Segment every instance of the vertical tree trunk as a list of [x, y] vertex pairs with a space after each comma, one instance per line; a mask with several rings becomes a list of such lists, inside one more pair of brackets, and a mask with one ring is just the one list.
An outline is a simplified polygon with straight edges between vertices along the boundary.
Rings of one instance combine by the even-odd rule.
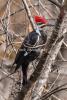
[[[44, 86], [46, 85], [48, 77], [49, 77], [49, 74], [51, 70], [51, 66], [57, 55], [59, 51], [62, 44], [62, 40], [63, 41], [62, 39], [60, 43], [57, 42], [56, 44], [56, 41], [55, 41], [60, 33], [59, 34], [60, 26], [61, 25], [65, 14], [64, 15], [64, 11], [62, 7], [60, 13], [60, 14], [58, 18], [54, 29], [51, 37], [48, 41], [46, 45], [46, 50], [48, 54], [49, 50], [50, 52], [49, 56], [47, 53], [46, 59], [46, 63], [45, 61], [44, 67], [41, 72], [41, 74], [36, 83], [34, 87], [34, 93], [32, 90], [32, 100], [39, 100], [39, 99], [41, 96], [44, 90]], [[56, 46], [51, 46], [54, 45]], [[51, 52], [50, 50], [51, 47]]]

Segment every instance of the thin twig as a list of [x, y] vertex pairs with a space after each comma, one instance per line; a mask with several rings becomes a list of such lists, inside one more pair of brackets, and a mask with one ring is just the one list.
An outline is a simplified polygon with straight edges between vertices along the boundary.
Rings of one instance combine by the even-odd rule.
[[[55, 98], [56, 100], [61, 100], [59, 97], [57, 97], [56, 95], [52, 94], [52, 97]], [[63, 99], [62, 100], [63, 100]]]
[[40, 14], [37, 10], [33, 5], [31, 2], [29, 2], [31, 6], [35, 11], [39, 16]]
[[25, 47], [32, 49], [40, 48], [41, 47], [45, 47], [45, 44], [34, 46], [30, 46], [23, 44]]
[[51, 96], [51, 95], [64, 90], [67, 90], [67, 88], [60, 88], [62, 89], [58, 89], [56, 90], [51, 92], [47, 95], [42, 98], [41, 99], [41, 100], [45, 100]]
[[[12, 16], [26, 9], [23, 7], [22, 8], [10, 14], [10, 16]], [[4, 20], [8, 18], [8, 16], [7, 16], [3, 18], [1, 19]], [[33, 6], [36, 7], [34, 6], [38, 6], [38, 4], [34, 4]], [[32, 6], [29, 6], [30, 9]]]
[[61, 8], [62, 6], [63, 5], [59, 4], [53, 0], [47, 0], [49, 1], [58, 7]]
[[28, 5], [26, 0], [22, 0], [23, 3], [27, 13], [29, 19], [32, 26], [33, 30], [36, 30], [37, 27], [33, 19]]
[[63, 43], [67, 49], [67, 45], [63, 40]]
[[57, 77], [50, 87], [48, 91], [48, 92], [52, 89], [59, 77], [61, 73], [59, 71], [59, 75], [58, 73]]
[[55, 18], [53, 16], [49, 11], [42, 3], [40, 0], [39, 1], [39, 2], [42, 7], [48, 14], [51, 18]]
[[62, 61], [66, 61], [66, 60], [62, 55], [60, 50], [58, 54], [58, 55]]

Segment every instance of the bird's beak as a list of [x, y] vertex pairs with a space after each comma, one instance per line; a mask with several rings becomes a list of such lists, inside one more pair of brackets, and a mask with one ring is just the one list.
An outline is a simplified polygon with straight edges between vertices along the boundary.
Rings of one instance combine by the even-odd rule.
[[46, 24], [42, 24], [38, 26], [40, 27], [38, 28], [43, 28], [48, 25]]

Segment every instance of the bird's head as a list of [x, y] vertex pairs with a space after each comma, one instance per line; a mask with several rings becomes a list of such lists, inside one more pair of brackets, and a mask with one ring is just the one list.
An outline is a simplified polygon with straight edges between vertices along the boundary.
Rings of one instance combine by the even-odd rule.
[[48, 22], [44, 16], [34, 16], [34, 20], [38, 27], [41, 28], [45, 27], [45, 26]]

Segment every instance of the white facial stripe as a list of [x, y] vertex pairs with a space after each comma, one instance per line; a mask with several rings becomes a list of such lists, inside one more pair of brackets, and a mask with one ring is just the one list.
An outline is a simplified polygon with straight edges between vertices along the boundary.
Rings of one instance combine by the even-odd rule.
[[37, 34], [38, 32], [39, 36], [41, 36], [41, 34], [39, 30], [39, 28], [37, 28], [36, 31]]
[[24, 55], [25, 56], [29, 55], [28, 54], [27, 50]]

